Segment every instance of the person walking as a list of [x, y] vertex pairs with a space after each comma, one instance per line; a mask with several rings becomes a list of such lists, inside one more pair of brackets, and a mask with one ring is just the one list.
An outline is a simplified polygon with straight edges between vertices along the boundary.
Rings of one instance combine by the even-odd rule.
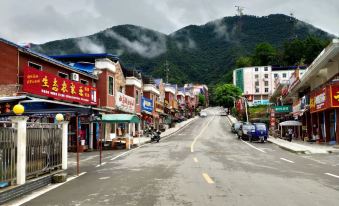
[[288, 137], [289, 139], [287, 140], [291, 142], [292, 140], [293, 134], [293, 130], [294, 129], [290, 128], [288, 130]]

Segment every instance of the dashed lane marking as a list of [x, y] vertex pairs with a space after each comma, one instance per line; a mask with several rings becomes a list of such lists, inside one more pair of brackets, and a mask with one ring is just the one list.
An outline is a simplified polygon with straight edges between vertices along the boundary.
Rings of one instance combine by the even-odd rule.
[[205, 180], [208, 184], [214, 184], [214, 182], [209, 176], [207, 173], [202, 173], [203, 176]]
[[264, 150], [258, 148], [247, 142], [243, 140], [240, 140], [249, 146], [261, 152], [266, 153]]
[[198, 160], [195, 156], [193, 159], [195, 163], [198, 163]]
[[111, 178], [109, 177], [103, 177], [99, 178], [99, 180], [103, 180]]
[[337, 175], [336, 175], [329, 173], [323, 173], [325, 174], [339, 179], [339, 176]]
[[296, 163], [292, 161], [284, 158], [280, 158], [281, 160], [291, 163]]
[[103, 162], [103, 163], [96, 166], [97, 167], [99, 167], [104, 165], [108, 162]]

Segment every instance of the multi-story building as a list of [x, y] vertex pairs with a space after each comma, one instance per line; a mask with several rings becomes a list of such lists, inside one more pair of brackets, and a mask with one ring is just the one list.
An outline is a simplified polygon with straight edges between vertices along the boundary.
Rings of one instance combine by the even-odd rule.
[[[268, 104], [270, 96], [276, 88], [275, 80], [279, 79], [282, 81], [288, 81], [292, 75], [299, 66], [289, 66], [285, 67], [271, 66], [255, 66], [253, 67], [248, 67], [235, 69], [233, 72], [233, 84], [238, 87], [242, 90], [242, 94], [246, 97], [250, 106], [258, 105], [263, 104]], [[300, 76], [302, 76], [305, 70], [304, 66], [299, 67], [300, 72]]]

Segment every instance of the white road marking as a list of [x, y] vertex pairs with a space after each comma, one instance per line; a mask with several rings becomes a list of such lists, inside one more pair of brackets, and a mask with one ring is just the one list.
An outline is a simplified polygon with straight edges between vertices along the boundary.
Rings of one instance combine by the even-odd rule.
[[99, 167], [104, 165], [108, 162], [103, 162], [103, 163], [96, 166], [97, 167]]
[[296, 163], [292, 161], [284, 158], [280, 158], [281, 160], [291, 163]]
[[193, 159], [196, 164], [198, 161], [198, 160], [195, 156]]
[[325, 174], [339, 179], [339, 176], [337, 175], [336, 175], [329, 173], [323, 173]]
[[261, 152], [266, 153], [264, 150], [258, 148], [247, 142], [243, 140], [240, 140], [245, 143], [251, 147]]
[[23, 198], [18, 200], [11, 203], [9, 204], [12, 206], [19, 206], [28, 202], [35, 198], [40, 196], [62, 185], [79, 177], [87, 173], [88, 172], [83, 172], [78, 175], [80, 176], [72, 176], [67, 179], [66, 182], [55, 184], [51, 185], [39, 190], [34, 192], [30, 195], [26, 196]]
[[191, 145], [191, 151], [193, 154], [194, 150], [194, 146], [198, 138], [199, 138], [209, 125], [210, 123], [214, 118], [215, 117], [211, 118], [207, 124], [205, 126], [200, 132], [194, 139]]
[[204, 173], [202, 174], [206, 182], [210, 184], [214, 184], [214, 182], [209, 176], [207, 173]]
[[103, 180], [111, 178], [109, 177], [103, 177], [99, 178], [99, 180]]

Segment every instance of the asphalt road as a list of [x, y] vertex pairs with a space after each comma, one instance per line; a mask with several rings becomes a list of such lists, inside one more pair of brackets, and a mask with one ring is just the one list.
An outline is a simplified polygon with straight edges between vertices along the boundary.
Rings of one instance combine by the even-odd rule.
[[230, 126], [226, 116], [219, 116], [220, 108], [208, 108], [208, 117], [198, 119], [176, 134], [158, 143], [148, 144], [116, 159], [106, 158], [106, 164], [99, 167], [94, 163], [87, 166], [82, 170], [88, 172], [22, 205], [47, 205], [141, 205], [145, 206], [156, 205], [219, 205], [299, 205], [328, 205], [339, 206], [339, 155], [333, 154], [318, 156], [297, 155], [281, 149], [274, 144], [250, 143], [239, 140], [230, 131]]

